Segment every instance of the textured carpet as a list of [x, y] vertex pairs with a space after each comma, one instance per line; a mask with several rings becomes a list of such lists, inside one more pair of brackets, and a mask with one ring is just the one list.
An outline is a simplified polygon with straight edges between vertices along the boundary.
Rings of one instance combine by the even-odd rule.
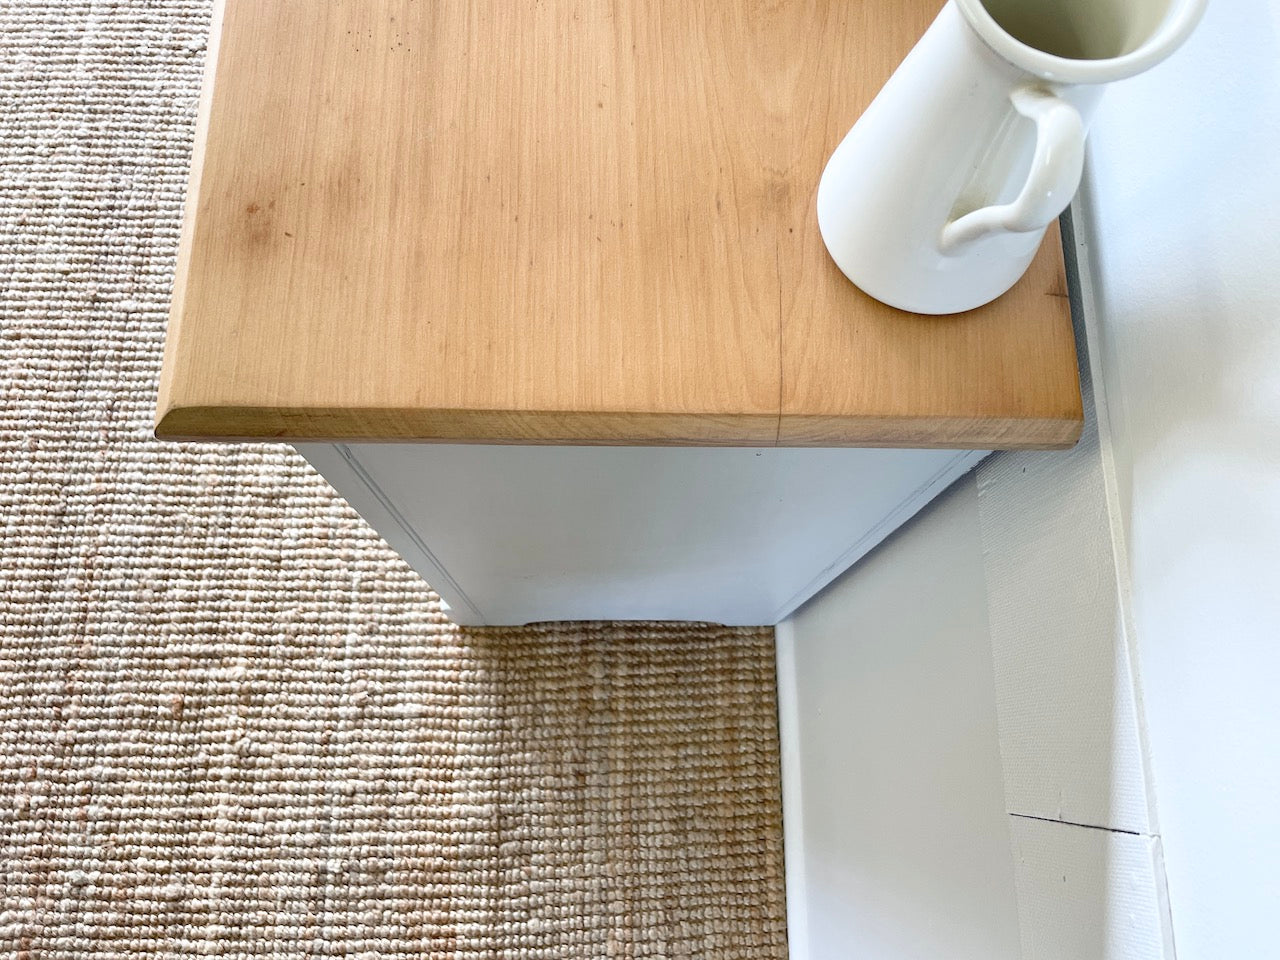
[[785, 956], [778, 762], [770, 632], [677, 625], [559, 625], [510, 631], [462, 632], [442, 618], [436, 598], [288, 448], [167, 445], [150, 439], [151, 416], [209, 15], [207, 0], [0, 0], [0, 530], [0, 956], [9, 957], [315, 956], [768, 958]]

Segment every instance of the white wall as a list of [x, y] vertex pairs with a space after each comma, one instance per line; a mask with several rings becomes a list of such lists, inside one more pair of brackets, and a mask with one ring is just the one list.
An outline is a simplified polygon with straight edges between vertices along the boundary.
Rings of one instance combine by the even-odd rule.
[[1105, 430], [1112, 434], [1120, 520], [1126, 541], [1132, 622], [1178, 960], [1280, 956], [1274, 913], [1280, 905], [1280, 565], [1280, 1], [1211, 0], [1207, 17], [1188, 45], [1159, 69], [1110, 90], [1092, 134], [1088, 219], [1098, 300], [1100, 364], [1107, 395]]
[[1016, 960], [1019, 952], [1013, 869], [999, 760], [975, 485], [971, 476], [960, 481], [856, 568], [778, 629], [780, 709], [784, 717], [783, 740], [789, 932], [794, 960], [899, 960]]
[[[1088, 255], [1090, 368], [1098, 389], [1098, 426], [1072, 454], [1001, 454], [980, 467], [977, 520], [970, 483], [874, 554], [779, 632], [785, 756], [789, 712], [800, 741], [784, 775], [804, 796], [787, 796], [788, 869], [804, 906], [794, 912], [818, 946], [794, 960], [840, 956], [949, 958], [969, 955], [952, 944], [921, 953], [904, 932], [959, 876], [948, 845], [970, 819], [995, 865], [993, 805], [1010, 813], [1021, 952], [1028, 960], [1220, 960], [1280, 956], [1273, 916], [1280, 905], [1280, 471], [1280, 0], [1213, 0], [1199, 32], [1170, 62], [1110, 90], [1095, 123], [1077, 227]], [[951, 765], [934, 722], [963, 700], [970, 718], [997, 708], [1003, 796], [970, 790], [968, 803], [952, 807], [937, 785]], [[881, 842], [898, 773], [897, 754], [918, 790], [902, 808], [903, 820], [935, 822], [932, 878], [925, 844], [893, 851]], [[974, 923], [1009, 909], [1006, 873], [963, 902]], [[979, 669], [974, 599], [984, 544], [991, 667]], [[950, 745], [973, 752], [975, 785], [991, 776], [989, 731], [970, 726], [971, 739]], [[926, 719], [876, 723], [890, 705]], [[840, 756], [851, 766], [826, 774], [811, 761]], [[952, 614], [967, 624], [960, 670]], [[822, 711], [805, 701], [812, 689], [823, 689]]]

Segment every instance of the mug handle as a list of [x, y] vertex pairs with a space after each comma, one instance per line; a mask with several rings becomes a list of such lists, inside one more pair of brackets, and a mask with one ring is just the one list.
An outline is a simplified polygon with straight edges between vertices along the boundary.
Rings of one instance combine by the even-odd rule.
[[1037, 142], [1028, 179], [1016, 199], [1009, 203], [984, 207], [948, 222], [941, 231], [940, 248], [945, 253], [951, 253], [967, 242], [998, 232], [1032, 232], [1044, 230], [1066, 207], [1078, 188], [1083, 167], [1085, 128], [1079, 113], [1074, 106], [1039, 84], [1028, 83], [1013, 89], [1010, 98], [1016, 111], [1037, 123]]

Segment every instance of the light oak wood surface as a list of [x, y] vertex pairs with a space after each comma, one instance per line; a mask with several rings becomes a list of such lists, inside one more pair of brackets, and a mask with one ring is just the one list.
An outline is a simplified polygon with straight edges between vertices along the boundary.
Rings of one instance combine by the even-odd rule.
[[1081, 407], [1061, 250], [1054, 230], [1019, 287], [987, 308], [956, 317], [928, 318], [894, 311], [861, 294], [830, 262], [817, 230], [813, 199], [827, 156], [937, 11], [938, 0], [530, 0], [224, 0], [216, 17], [161, 386], [157, 435], [175, 438], [406, 439], [480, 442], [1001, 447], [1070, 445], [1080, 433]]

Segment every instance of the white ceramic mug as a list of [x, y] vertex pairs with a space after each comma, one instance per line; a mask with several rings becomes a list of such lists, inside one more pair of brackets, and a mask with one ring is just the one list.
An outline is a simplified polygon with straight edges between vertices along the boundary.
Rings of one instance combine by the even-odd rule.
[[1087, 122], [1106, 83], [1138, 74], [1164, 59], [1186, 39], [1202, 15], [1206, 0], [951, 0], [833, 153], [818, 189], [817, 210], [822, 237], [839, 268], [864, 292], [899, 309], [928, 314], [956, 313], [984, 305], [1012, 287], [1030, 265], [1047, 227], [1068, 204], [1079, 184]]

